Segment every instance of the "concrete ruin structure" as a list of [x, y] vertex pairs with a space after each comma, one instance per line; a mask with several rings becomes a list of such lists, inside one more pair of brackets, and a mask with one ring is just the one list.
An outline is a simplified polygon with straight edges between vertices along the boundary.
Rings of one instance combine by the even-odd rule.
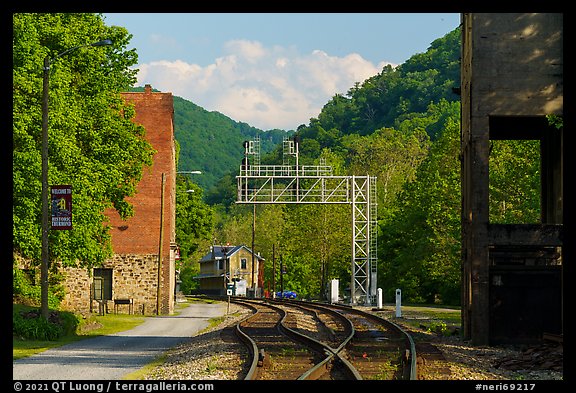
[[[563, 313], [562, 279], [564, 247], [563, 228], [563, 127], [552, 126], [549, 115], [563, 117], [563, 14], [543, 13], [462, 13], [461, 18], [462, 39], [461, 66], [461, 138], [462, 230], [462, 318], [463, 338], [471, 340], [474, 345], [536, 342], [548, 336], [562, 337]], [[490, 178], [489, 163], [492, 142], [500, 140], [535, 140], [540, 144], [540, 191], [540, 222], [520, 223], [492, 223], [489, 218]]]

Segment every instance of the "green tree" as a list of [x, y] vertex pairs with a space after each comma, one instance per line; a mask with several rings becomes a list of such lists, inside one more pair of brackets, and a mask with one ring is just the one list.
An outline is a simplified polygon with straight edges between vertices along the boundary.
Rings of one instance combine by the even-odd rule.
[[[282, 254], [291, 261], [291, 269], [307, 274], [300, 276], [292, 276], [292, 283], [299, 287], [301, 292], [305, 289], [306, 297], [321, 297], [328, 281], [332, 278], [349, 278], [351, 269], [352, 230], [351, 225], [351, 209], [349, 205], [302, 204], [286, 206], [284, 216], [285, 223], [284, 234], [281, 243]], [[295, 268], [301, 263], [307, 263], [307, 267]]]
[[120, 92], [128, 90], [134, 84], [137, 71], [129, 68], [137, 63], [136, 51], [125, 49], [131, 37], [125, 28], [105, 25], [101, 15], [88, 13], [53, 14], [49, 13], [13, 13], [13, 247], [16, 254], [39, 263], [41, 250], [41, 139], [43, 59], [47, 56], [52, 58], [68, 49], [106, 39], [111, 39], [114, 45], [105, 47], [81, 47], [55, 60], [51, 65], [49, 96], [49, 184], [71, 184], [73, 192], [73, 231], [50, 231], [50, 259], [60, 261], [65, 265], [91, 267], [99, 264], [111, 254], [110, 238], [104, 213], [105, 208], [113, 207], [124, 218], [132, 215], [132, 206], [125, 198], [134, 194], [144, 167], [151, 164], [154, 151], [145, 138], [145, 128], [133, 123], [134, 109], [122, 99]]
[[356, 175], [368, 175], [377, 177], [378, 216], [384, 216], [387, 210], [393, 206], [396, 196], [406, 181], [410, 181], [414, 178], [417, 167], [427, 154], [429, 139], [425, 129], [417, 125], [413, 126], [404, 124], [401, 131], [390, 128], [379, 129], [370, 135], [362, 137], [355, 135], [348, 136], [342, 144], [348, 148], [347, 156], [348, 162], [348, 173]]
[[[460, 163], [458, 159], [460, 150], [459, 131], [459, 103], [451, 103], [447, 106], [442, 103], [438, 105], [430, 105], [427, 114], [430, 119], [429, 125], [436, 124], [441, 130], [436, 141], [431, 145], [429, 153], [419, 166], [413, 181], [406, 183], [399, 195], [395, 209], [380, 224], [378, 281], [387, 289], [386, 297], [392, 297], [394, 288], [402, 288], [403, 296], [409, 301], [433, 303], [438, 300], [450, 304], [459, 304], [460, 260]], [[450, 112], [450, 116], [443, 115]]]
[[536, 140], [493, 140], [491, 144], [489, 163], [489, 219], [491, 223], [540, 223], [540, 143]]
[[192, 181], [185, 175], [178, 175], [176, 185], [176, 243], [178, 244], [180, 252], [180, 259], [176, 265], [176, 269], [180, 271], [180, 277], [181, 283], [180, 290], [187, 294], [198, 287], [199, 282], [193, 278], [200, 272], [199, 261], [207, 248], [206, 245], [211, 239], [214, 223], [214, 213], [213, 208], [206, 204], [203, 200], [203, 192], [202, 188]]
[[211, 238], [214, 222], [214, 213], [212, 208], [203, 201], [203, 189], [184, 175], [178, 175], [176, 186], [176, 241], [180, 248], [181, 258], [187, 258], [198, 250], [201, 240]]

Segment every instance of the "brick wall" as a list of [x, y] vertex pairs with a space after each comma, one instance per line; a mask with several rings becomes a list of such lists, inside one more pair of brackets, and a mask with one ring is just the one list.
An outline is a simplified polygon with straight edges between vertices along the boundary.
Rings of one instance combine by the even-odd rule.
[[[158, 256], [161, 248], [162, 258], [160, 296], [160, 314], [171, 314], [174, 309], [175, 269], [174, 251], [175, 243], [175, 178], [176, 174], [173, 120], [173, 97], [171, 93], [153, 93], [150, 85], [146, 85], [144, 92], [134, 93], [121, 93], [124, 98], [135, 105], [135, 122], [145, 127], [147, 139], [156, 151], [153, 157], [153, 165], [144, 169], [143, 174], [135, 195], [126, 199], [134, 206], [134, 215], [126, 220], [122, 220], [114, 209], [108, 209], [105, 213], [109, 218], [114, 256], [101, 267], [113, 269], [112, 290], [113, 298], [134, 298], [134, 312], [150, 314], [157, 313]], [[85, 269], [69, 269], [63, 269], [67, 277], [66, 285], [68, 292], [63, 303], [64, 308], [85, 312], [90, 312], [90, 289], [93, 278]], [[161, 228], [162, 217], [163, 240], [160, 246]], [[99, 309], [95, 301], [92, 305], [94, 311]], [[113, 311], [113, 303], [109, 302], [109, 311]]]
[[[153, 93], [150, 85], [146, 85], [144, 93], [122, 93], [124, 98], [135, 105], [135, 122], [144, 126], [146, 130], [146, 138], [157, 152], [153, 158], [153, 165], [145, 169], [135, 195], [127, 200], [134, 205], [134, 216], [123, 222], [115, 210], [110, 209], [106, 213], [110, 220], [113, 251], [118, 255], [148, 255], [155, 254], [157, 258], [160, 249], [160, 218], [163, 217], [161, 307], [161, 315], [173, 312], [174, 301], [175, 271], [173, 251], [171, 247], [175, 247], [175, 181], [176, 171], [173, 120], [173, 97], [171, 93]], [[157, 275], [157, 261], [150, 265], [151, 274]], [[129, 269], [125, 267], [122, 274], [129, 274]], [[120, 286], [123, 281], [119, 280], [113, 285]], [[164, 188], [164, 197], [162, 202], [162, 188]], [[140, 285], [149, 286], [145, 281]], [[132, 258], [127, 256], [127, 261]]]
[[163, 250], [165, 257], [169, 258], [170, 242], [175, 240], [175, 151], [173, 125], [173, 98], [171, 93], [152, 93], [148, 84], [144, 93], [123, 93], [123, 97], [128, 101], [134, 103], [136, 107], [136, 116], [134, 121], [144, 126], [146, 130], [146, 138], [157, 152], [153, 158], [153, 165], [145, 169], [135, 195], [127, 200], [134, 205], [134, 216], [125, 221], [121, 220], [115, 209], [109, 209], [106, 213], [110, 219], [113, 249], [116, 254], [141, 254], [158, 253], [159, 247], [162, 179], [162, 173], [166, 174], [164, 217], [164, 239]]

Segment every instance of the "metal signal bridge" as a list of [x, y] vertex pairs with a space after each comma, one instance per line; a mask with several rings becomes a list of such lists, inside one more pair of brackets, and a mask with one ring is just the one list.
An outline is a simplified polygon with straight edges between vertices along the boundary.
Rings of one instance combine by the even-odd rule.
[[245, 154], [237, 177], [238, 193], [237, 204], [352, 204], [352, 263], [351, 304], [374, 304], [377, 292], [377, 219], [376, 176], [336, 176], [332, 174], [332, 167], [326, 165], [310, 166], [298, 165], [298, 138], [283, 140], [283, 165], [260, 165], [260, 140], [257, 136], [254, 141], [244, 141]]

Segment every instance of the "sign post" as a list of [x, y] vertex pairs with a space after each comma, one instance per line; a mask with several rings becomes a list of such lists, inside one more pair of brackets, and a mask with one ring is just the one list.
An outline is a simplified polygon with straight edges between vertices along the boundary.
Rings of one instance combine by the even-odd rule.
[[396, 289], [396, 312], [395, 314], [397, 318], [400, 318], [402, 316], [401, 307], [401, 289]]
[[72, 185], [56, 185], [51, 187], [51, 230], [72, 230]]

